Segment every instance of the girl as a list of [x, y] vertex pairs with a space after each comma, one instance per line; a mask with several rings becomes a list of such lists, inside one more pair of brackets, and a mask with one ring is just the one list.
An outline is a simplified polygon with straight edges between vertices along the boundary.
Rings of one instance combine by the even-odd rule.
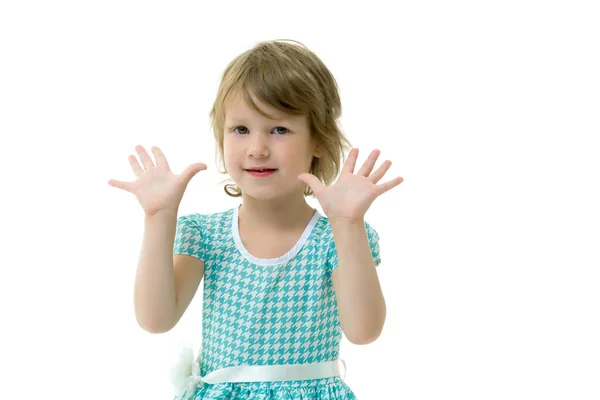
[[[191, 178], [207, 166], [202, 163], [190, 165], [180, 176], [173, 175], [160, 148], [151, 147], [156, 165], [142, 146], [135, 146], [143, 166], [133, 155], [128, 157], [137, 179], [132, 182], [109, 180], [110, 185], [133, 193], [145, 211], [145, 230], [134, 290], [134, 303], [138, 324], [150, 333], [169, 332], [182, 317], [204, 277], [203, 298], [202, 347], [195, 361], [191, 350], [182, 354], [182, 363], [174, 368], [173, 382], [177, 390], [176, 399], [281, 399], [348, 400], [357, 398], [340, 376], [339, 353], [342, 331], [353, 344], [371, 344], [381, 333], [385, 319], [386, 307], [375, 267], [380, 264], [378, 234], [363, 218], [374, 199], [404, 181], [401, 177], [378, 184], [392, 163], [388, 160], [372, 173], [379, 151], [373, 151], [359, 170], [354, 172], [359, 149], [352, 149], [342, 167], [341, 161], [350, 143], [336, 125], [342, 110], [335, 79], [318, 57], [299, 42], [264, 41], [235, 58], [225, 69], [210, 116], [222, 173], [229, 175], [234, 183], [225, 185], [227, 195], [241, 198], [240, 205], [222, 212], [177, 216], [180, 201]], [[307, 204], [304, 196], [316, 196], [325, 216]]]

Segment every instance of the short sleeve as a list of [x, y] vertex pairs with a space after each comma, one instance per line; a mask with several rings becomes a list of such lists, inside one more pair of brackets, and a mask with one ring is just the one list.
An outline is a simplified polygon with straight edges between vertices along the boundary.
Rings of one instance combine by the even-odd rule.
[[205, 261], [205, 251], [204, 236], [202, 231], [203, 225], [201, 214], [192, 214], [178, 217], [176, 227], [173, 251], [173, 255], [180, 254], [192, 256], [204, 261]]
[[[365, 220], [365, 227], [368, 241], [375, 266], [378, 267], [381, 262], [380, 255], [379, 240], [379, 236], [376, 230], [369, 224]], [[327, 266], [330, 271], [333, 271], [338, 265], [338, 257], [332, 233], [329, 243], [329, 250], [327, 256]]]

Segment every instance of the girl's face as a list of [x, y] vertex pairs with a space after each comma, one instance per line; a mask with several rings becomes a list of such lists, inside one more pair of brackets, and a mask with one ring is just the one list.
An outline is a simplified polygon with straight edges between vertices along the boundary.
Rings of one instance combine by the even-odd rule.
[[[297, 193], [302, 194], [305, 186], [297, 177], [300, 173], [309, 171], [313, 156], [318, 156], [315, 142], [311, 137], [306, 116], [294, 116], [283, 113], [261, 102], [254, 96], [251, 97], [260, 109], [277, 119], [273, 120], [263, 116], [246, 103], [239, 93], [229, 98], [225, 108], [224, 149], [224, 159], [226, 170], [245, 195], [260, 199], [271, 199]], [[253, 175], [247, 170], [261, 167], [275, 170], [263, 177]]]

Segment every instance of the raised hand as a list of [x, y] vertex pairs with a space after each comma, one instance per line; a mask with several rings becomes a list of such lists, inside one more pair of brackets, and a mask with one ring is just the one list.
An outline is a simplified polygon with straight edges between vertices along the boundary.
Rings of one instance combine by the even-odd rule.
[[366, 212], [376, 198], [403, 182], [403, 177], [397, 177], [385, 183], [377, 184], [379, 180], [383, 177], [391, 165], [391, 161], [386, 160], [375, 172], [371, 172], [380, 153], [377, 149], [372, 152], [356, 175], [354, 169], [358, 155], [358, 148], [353, 148], [350, 152], [338, 179], [335, 183], [329, 186], [324, 185], [318, 178], [308, 173], [299, 174], [298, 178], [310, 187], [321, 205], [325, 214], [330, 220], [339, 219], [351, 221], [362, 221]]
[[199, 172], [207, 168], [206, 164], [200, 163], [191, 164], [179, 175], [174, 175], [171, 171], [165, 156], [157, 146], [150, 147], [156, 161], [156, 166], [142, 145], [137, 145], [135, 148], [139, 155], [143, 166], [143, 169], [134, 155], [130, 155], [128, 159], [137, 178], [135, 181], [120, 181], [112, 179], [108, 180], [109, 185], [129, 192], [134, 194], [143, 208], [147, 216], [151, 216], [163, 210], [177, 211], [185, 190], [191, 178]]

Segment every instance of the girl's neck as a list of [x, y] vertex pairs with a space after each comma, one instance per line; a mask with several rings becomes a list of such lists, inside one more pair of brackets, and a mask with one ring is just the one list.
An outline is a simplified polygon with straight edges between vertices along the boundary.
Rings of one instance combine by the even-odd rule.
[[279, 199], [275, 200], [259, 200], [243, 195], [242, 197], [243, 201], [238, 213], [239, 219], [244, 221], [244, 225], [253, 227], [259, 230], [278, 230], [280, 231], [293, 230], [306, 227], [307, 223], [313, 215], [314, 209], [307, 204], [303, 196], [301, 197], [296, 196], [292, 198], [284, 200]]

